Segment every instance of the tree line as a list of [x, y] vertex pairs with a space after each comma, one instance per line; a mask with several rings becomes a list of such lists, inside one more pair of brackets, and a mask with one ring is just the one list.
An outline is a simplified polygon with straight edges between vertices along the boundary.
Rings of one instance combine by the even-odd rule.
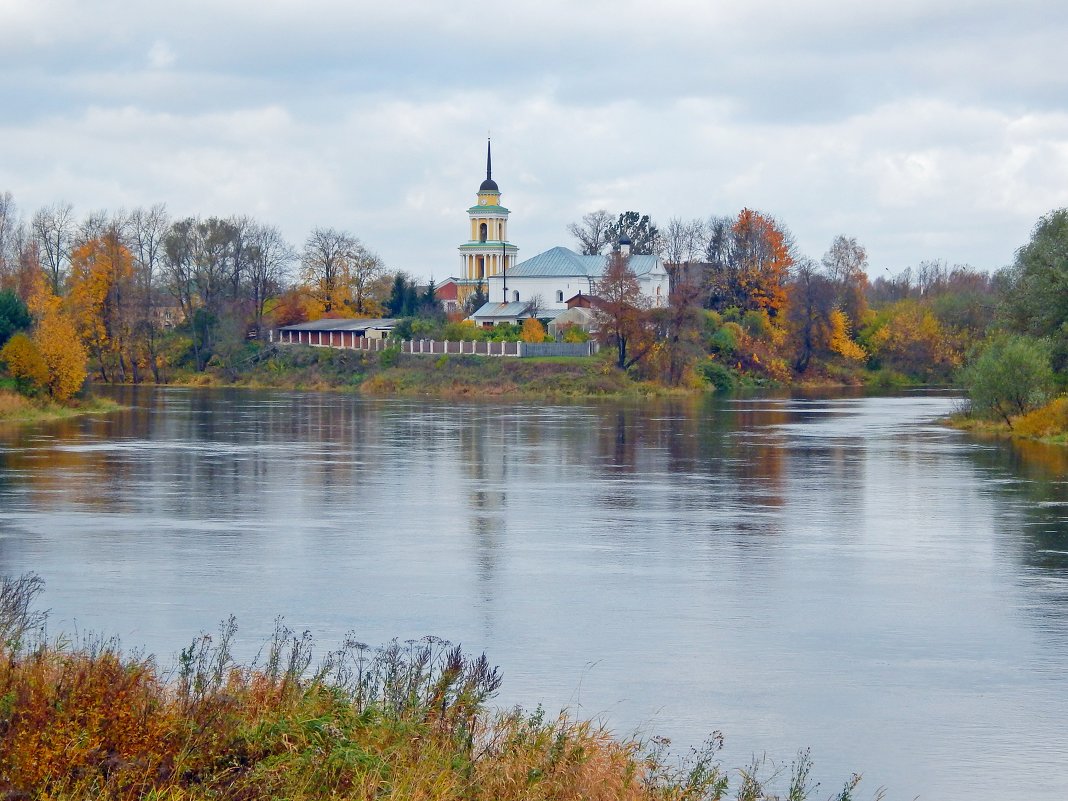
[[[1060, 253], [1068, 253], [1068, 212], [1058, 209], [1040, 220], [1030, 243], [1021, 247], [1013, 263], [993, 273], [936, 259], [871, 279], [867, 249], [853, 237], [839, 234], [817, 260], [801, 252], [786, 225], [770, 215], [743, 208], [737, 215], [686, 219], [674, 217], [662, 228], [643, 213], [594, 211], [567, 227], [584, 254], [609, 253], [609, 268], [596, 290], [601, 299], [597, 311], [603, 340], [617, 347], [617, 364], [673, 385], [697, 374], [722, 387], [745, 381], [857, 383], [862, 380], [896, 383], [964, 380], [963, 364], [974, 362], [991, 338], [1029, 335], [1048, 356], [1052, 376], [1064, 376], [1068, 363], [1068, 267]], [[671, 277], [670, 303], [653, 309], [627, 274], [626, 260], [611, 251], [622, 236], [630, 241], [632, 254], [656, 254], [664, 260]]]
[[[409, 276], [388, 272], [381, 258], [351, 232], [327, 227], [315, 228], [299, 248], [288, 242], [277, 227], [245, 215], [226, 217], [172, 217], [163, 204], [115, 212], [95, 211], [77, 219], [70, 204], [55, 203], [22, 217], [10, 192], [0, 194], [0, 298], [0, 336], [26, 313], [40, 319], [47, 305], [78, 333], [69, 347], [84, 349], [99, 379], [108, 382], [166, 381], [168, 370], [186, 360], [199, 372], [212, 362], [228, 363], [240, 352], [248, 339], [262, 336], [267, 328], [326, 316], [363, 317], [412, 311], [427, 299], [411, 300], [416, 284]], [[0, 340], [2, 346], [14, 329]]]

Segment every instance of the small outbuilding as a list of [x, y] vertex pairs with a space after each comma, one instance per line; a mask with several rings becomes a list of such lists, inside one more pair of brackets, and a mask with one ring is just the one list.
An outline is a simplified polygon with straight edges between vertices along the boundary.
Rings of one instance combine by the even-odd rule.
[[354, 347], [356, 339], [386, 339], [399, 321], [392, 318], [364, 319], [350, 319], [324, 318], [319, 320], [281, 327], [272, 333], [272, 341], [286, 343], [340, 347]]

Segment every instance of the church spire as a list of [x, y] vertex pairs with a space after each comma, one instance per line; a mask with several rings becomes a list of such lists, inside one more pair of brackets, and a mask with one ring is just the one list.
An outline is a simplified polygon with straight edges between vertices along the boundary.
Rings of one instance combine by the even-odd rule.
[[[499, 187], [492, 178], [491, 149], [491, 139], [487, 136], [487, 176], [480, 186], [479, 191], [481, 193], [488, 192], [499, 193]], [[493, 203], [498, 203], [499, 198], [496, 198]]]
[[492, 180], [491, 159], [491, 141], [489, 137], [487, 139], [487, 180]]

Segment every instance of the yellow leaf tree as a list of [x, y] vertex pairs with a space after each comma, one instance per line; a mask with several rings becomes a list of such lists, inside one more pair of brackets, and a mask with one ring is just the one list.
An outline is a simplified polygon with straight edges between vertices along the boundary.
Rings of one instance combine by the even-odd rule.
[[24, 333], [20, 332], [11, 337], [0, 352], [0, 362], [6, 364], [8, 374], [18, 382], [20, 391], [24, 394], [33, 394], [47, 386], [49, 375], [47, 366], [38, 348], [31, 338]]
[[536, 318], [531, 317], [524, 320], [520, 335], [523, 342], [530, 343], [540, 343], [544, 341], [545, 337], [545, 329], [542, 323]]
[[134, 272], [132, 254], [122, 244], [116, 231], [110, 231], [104, 235], [90, 240], [73, 251], [71, 258], [69, 306], [83, 344], [96, 359], [101, 377], [105, 382], [112, 380], [108, 373], [114, 365], [122, 379], [126, 372], [123, 351], [127, 338], [128, 321], [124, 317], [124, 299]]
[[37, 321], [34, 337], [34, 342], [47, 368], [48, 373], [46, 387], [52, 399], [58, 401], [66, 401], [80, 390], [87, 376], [87, 354], [80, 340], [77, 328], [70, 315], [63, 311], [61, 300], [54, 295], [41, 276], [38, 276], [28, 304]]

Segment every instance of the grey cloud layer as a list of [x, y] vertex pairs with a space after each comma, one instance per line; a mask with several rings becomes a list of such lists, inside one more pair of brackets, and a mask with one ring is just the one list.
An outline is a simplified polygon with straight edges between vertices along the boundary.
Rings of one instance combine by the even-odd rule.
[[440, 3], [352, 3], [239, 2], [183, 3], [160, 11], [132, 3], [9, 3], [0, 8], [0, 146], [9, 157], [0, 165], [0, 189], [11, 189], [24, 208], [64, 198], [85, 210], [166, 200], [177, 213], [255, 213], [279, 224], [298, 241], [316, 223], [351, 227], [396, 267], [439, 276], [454, 268], [453, 248], [463, 234], [463, 212], [477, 183], [482, 137], [489, 126], [497, 139], [499, 179], [514, 213], [513, 234], [527, 254], [566, 240], [564, 225], [592, 207], [640, 208], [659, 218], [731, 213], [745, 204], [775, 213], [792, 227], [802, 247], [817, 257], [838, 232], [860, 237], [880, 268], [897, 269], [935, 256], [992, 268], [1007, 262], [1039, 213], [1068, 202], [1066, 13], [1056, 3], [948, 2], [686, 3], [515, 3], [504, 6]]

